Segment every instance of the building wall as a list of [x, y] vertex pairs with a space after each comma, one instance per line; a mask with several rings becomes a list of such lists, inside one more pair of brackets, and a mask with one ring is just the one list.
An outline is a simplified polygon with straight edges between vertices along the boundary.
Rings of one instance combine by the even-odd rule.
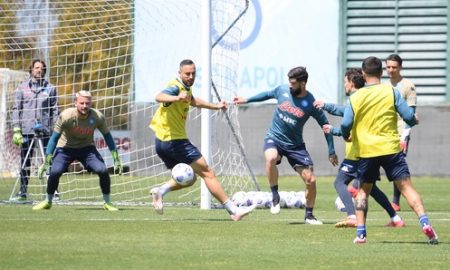
[[[410, 147], [407, 159], [412, 175], [450, 175], [450, 140], [448, 135], [450, 132], [450, 126], [447, 124], [450, 117], [450, 107], [421, 107], [417, 108], [420, 123], [412, 129], [412, 133]], [[264, 174], [263, 140], [271, 121], [273, 115], [274, 105], [260, 105], [256, 106], [243, 107], [239, 110], [241, 130], [246, 152], [249, 158], [255, 174], [260, 175]], [[337, 171], [337, 167], [333, 167], [329, 162], [327, 148], [325, 139], [321, 130], [315, 119], [311, 118], [307, 123], [304, 130], [304, 137], [306, 146], [312, 157], [315, 164], [315, 173], [318, 175], [335, 175]], [[343, 139], [339, 137], [335, 137], [335, 148], [340, 162], [344, 157], [344, 143]], [[285, 158], [279, 167], [280, 175], [291, 175], [295, 173], [289, 165]], [[328, 115], [331, 124], [337, 126], [340, 122], [340, 118]]]

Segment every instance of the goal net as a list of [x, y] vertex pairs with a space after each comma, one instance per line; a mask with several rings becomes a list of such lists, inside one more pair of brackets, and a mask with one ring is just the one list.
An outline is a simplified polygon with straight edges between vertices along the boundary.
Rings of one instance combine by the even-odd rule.
[[[0, 179], [10, 188], [8, 194], [1, 194], [1, 200], [8, 201], [18, 193], [20, 185], [20, 150], [12, 141], [12, 117], [11, 112], [15, 90], [19, 84], [29, 79], [29, 67], [32, 60], [38, 58], [44, 60], [47, 65], [46, 79], [57, 88], [60, 111], [73, 105], [74, 94], [80, 90], [89, 90], [93, 97], [93, 106], [105, 114], [107, 122], [118, 148], [125, 170], [121, 176], [114, 173], [111, 155], [101, 134], [95, 134], [95, 143], [110, 169], [112, 200], [120, 204], [149, 204], [151, 200], [148, 190], [170, 179], [170, 173], [155, 153], [154, 136], [148, 125], [159, 104], [154, 102], [154, 93], [163, 89], [168, 81], [177, 76], [178, 64], [182, 59], [199, 57], [200, 45], [197, 36], [200, 28], [201, 0], [138, 0], [134, 1], [78, 0], [55, 1], [35, 0], [0, 1], [0, 8], [4, 16], [0, 25], [0, 82], [1, 92], [0, 115], [1, 119], [0, 136]], [[248, 1], [212, 1], [213, 39], [212, 60], [213, 101], [224, 100], [230, 101], [236, 93], [239, 44]], [[250, 191], [260, 189], [246, 159], [239, 129], [237, 108], [231, 105], [227, 112], [213, 111], [211, 132], [212, 166], [229, 196], [238, 191]], [[59, 188], [61, 203], [78, 204], [94, 204], [103, 202], [97, 176], [88, 172], [76, 160], [61, 178]], [[45, 198], [46, 180], [37, 179], [37, 168], [42, 162], [42, 156], [36, 148], [31, 163], [27, 199], [31, 202]], [[200, 202], [200, 183], [192, 187], [168, 194], [165, 199], [166, 203], [195, 205]], [[201, 110], [191, 109], [187, 130], [191, 141], [200, 148]], [[200, 96], [200, 85], [194, 85], [194, 95]]]

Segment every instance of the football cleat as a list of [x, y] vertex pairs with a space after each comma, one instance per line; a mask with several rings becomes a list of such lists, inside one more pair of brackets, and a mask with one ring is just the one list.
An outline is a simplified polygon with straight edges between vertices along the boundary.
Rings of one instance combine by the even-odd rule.
[[404, 227], [406, 226], [403, 220], [399, 220], [401, 221], [391, 221], [384, 226], [389, 227], [396, 227], [394, 228]]
[[34, 206], [33, 207], [32, 209], [35, 210], [39, 210], [50, 209], [52, 207], [52, 203], [47, 201], [48, 200], [45, 200], [41, 202]]
[[356, 219], [354, 218], [348, 218], [347, 216], [347, 218], [341, 221], [336, 223], [335, 226], [337, 228], [355, 228], [356, 226]]
[[25, 194], [18, 194], [9, 200], [12, 202], [19, 203], [26, 203], [27, 201], [27, 195]]
[[432, 227], [431, 225], [425, 225], [422, 229], [423, 233], [427, 236], [429, 240], [429, 244], [435, 245], [439, 243], [437, 234], [436, 233]]
[[107, 210], [108, 211], [118, 211], [120, 210], [116, 207], [110, 202], [106, 203], [103, 204], [103, 209]]
[[273, 214], [279, 214], [280, 212], [280, 203], [279, 203], [275, 205], [272, 204], [270, 208], [270, 212]]
[[362, 235], [358, 236], [353, 240], [353, 243], [358, 244], [363, 244], [367, 243], [367, 241], [366, 236]]
[[57, 190], [54, 194], [53, 201], [60, 201], [61, 199], [61, 197], [58, 191]]
[[244, 217], [252, 212], [257, 206], [257, 204], [253, 204], [253, 205], [246, 207], [238, 207], [236, 212], [234, 214], [230, 215], [231, 219], [235, 221], [239, 221], [240, 220]]
[[164, 211], [163, 207], [163, 203], [161, 194], [159, 192], [159, 187], [158, 189], [157, 187], [150, 190], [150, 193], [152, 197], [152, 203], [154, 208], [156, 212], [157, 213], [162, 215]]
[[305, 217], [305, 224], [316, 225], [322, 225], [323, 223], [322, 221], [318, 220], [317, 219], [314, 215], [311, 214], [311, 215]]

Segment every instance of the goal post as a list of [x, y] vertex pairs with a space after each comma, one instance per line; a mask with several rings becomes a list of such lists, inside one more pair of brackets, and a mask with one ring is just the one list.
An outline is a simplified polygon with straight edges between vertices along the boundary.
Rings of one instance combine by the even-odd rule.
[[[74, 94], [80, 90], [88, 90], [93, 95], [93, 106], [104, 113], [125, 168], [125, 173], [121, 176], [114, 174], [112, 158], [101, 134], [95, 133], [95, 143], [111, 172], [111, 199], [119, 204], [147, 205], [151, 203], [150, 189], [166, 181], [171, 175], [156, 154], [153, 134], [148, 125], [159, 104], [155, 103], [151, 92], [163, 90], [166, 82], [175, 77], [179, 62], [184, 58], [200, 59], [202, 49], [198, 39], [179, 36], [180, 32], [200, 28], [203, 0], [134, 0], [99, 0], [39, 1], [0, 2], [0, 9], [6, 14], [0, 25], [0, 61], [2, 78], [6, 68], [9, 74], [22, 74], [9, 77], [8, 84], [2, 79], [1, 95], [1, 110], [2, 126], [0, 149], [5, 154], [0, 160], [0, 176], [12, 189], [18, 181], [20, 154], [18, 147], [12, 144], [11, 108], [16, 87], [28, 78], [28, 67], [34, 58], [45, 59], [48, 69], [46, 79], [58, 89], [58, 100], [61, 110], [73, 106]], [[191, 109], [187, 127], [190, 140], [201, 148], [202, 153], [209, 156], [208, 162], [214, 169], [229, 196], [238, 191], [251, 191], [259, 188], [246, 158], [239, 127], [238, 110], [234, 105], [226, 112]], [[223, 46], [219, 43], [210, 51], [209, 84], [204, 77], [206, 64], [202, 61], [195, 61], [199, 64], [199, 85], [194, 85], [194, 93], [199, 96], [205, 85], [214, 85], [213, 90], [204, 95], [211, 101], [230, 100], [236, 95], [240, 37], [247, 1], [210, 1], [210, 26], [228, 43]], [[86, 171], [81, 164], [74, 162], [60, 180], [59, 189], [62, 201], [55, 203], [82, 204], [92, 204], [101, 203], [102, 199], [97, 176]], [[183, 205], [201, 205], [200, 182], [192, 187], [168, 194], [164, 199], [168, 204]], [[36, 173], [40, 158], [33, 157], [28, 192], [29, 202], [41, 200], [45, 197], [45, 182], [37, 179]], [[203, 121], [210, 123], [209, 134], [205, 137], [210, 141], [209, 150], [200, 137], [204, 130]], [[209, 200], [213, 208], [217, 202]]]

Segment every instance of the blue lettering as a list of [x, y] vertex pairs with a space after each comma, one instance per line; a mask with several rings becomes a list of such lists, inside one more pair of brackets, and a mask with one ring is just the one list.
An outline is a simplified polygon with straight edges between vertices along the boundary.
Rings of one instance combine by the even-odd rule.
[[252, 88], [252, 83], [250, 77], [250, 75], [247, 67], [243, 71], [240, 84], [240, 88]]
[[255, 87], [259, 87], [259, 81], [263, 81], [265, 76], [265, 70], [261, 67], [255, 67], [254, 70], [254, 81]]
[[285, 74], [286, 74], [283, 67], [277, 67], [273, 66], [265, 68], [258, 66], [253, 67], [245, 67], [242, 72], [239, 84], [239, 88], [252, 88], [258, 91], [262, 89], [273, 88], [281, 84], [287, 83], [287, 79]]

